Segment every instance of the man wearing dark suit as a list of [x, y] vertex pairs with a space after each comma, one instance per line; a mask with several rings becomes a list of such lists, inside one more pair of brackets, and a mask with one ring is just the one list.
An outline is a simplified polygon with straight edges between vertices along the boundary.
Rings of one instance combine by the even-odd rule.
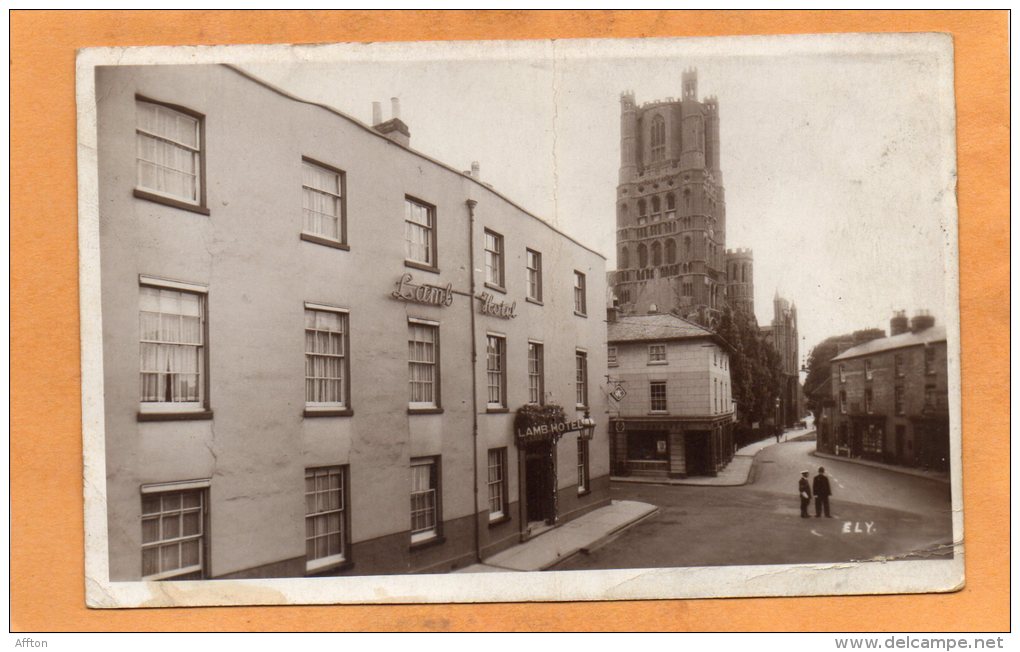
[[813, 491], [815, 499], [815, 517], [820, 517], [824, 511], [825, 517], [831, 518], [829, 503], [829, 497], [832, 493], [828, 477], [825, 474], [824, 467], [819, 467], [818, 473], [813, 480]]
[[808, 481], [809, 471], [803, 471], [799, 483], [800, 507], [802, 518], [809, 518], [808, 509], [811, 498], [811, 486]]

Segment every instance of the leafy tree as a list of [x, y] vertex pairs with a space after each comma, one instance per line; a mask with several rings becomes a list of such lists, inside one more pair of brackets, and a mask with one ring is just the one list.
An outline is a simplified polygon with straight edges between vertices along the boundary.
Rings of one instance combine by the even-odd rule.
[[745, 430], [754, 422], [760, 422], [773, 413], [776, 399], [780, 395], [781, 383], [780, 355], [765, 339], [753, 317], [726, 307], [719, 321], [716, 332], [734, 348], [730, 358], [731, 385], [733, 398], [737, 401], [740, 424]]

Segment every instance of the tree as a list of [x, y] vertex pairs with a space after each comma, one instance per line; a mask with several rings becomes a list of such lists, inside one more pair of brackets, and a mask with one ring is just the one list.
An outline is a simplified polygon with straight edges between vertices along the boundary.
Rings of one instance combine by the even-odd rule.
[[733, 347], [730, 357], [730, 367], [732, 394], [738, 405], [740, 423], [746, 431], [755, 422], [761, 422], [774, 413], [775, 400], [779, 397], [781, 385], [781, 370], [779, 353], [765, 340], [754, 318], [741, 312], [726, 308], [720, 318], [716, 332]]

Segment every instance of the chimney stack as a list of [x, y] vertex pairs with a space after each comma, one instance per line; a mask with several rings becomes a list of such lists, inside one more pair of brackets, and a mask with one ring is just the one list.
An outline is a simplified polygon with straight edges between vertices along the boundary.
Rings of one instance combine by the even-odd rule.
[[925, 330], [934, 326], [935, 322], [935, 318], [926, 310], [920, 310], [910, 319], [910, 330], [915, 333]]
[[400, 119], [400, 111], [399, 98], [391, 97], [391, 110], [392, 114], [390, 120], [382, 122], [381, 107], [379, 102], [373, 102], [373, 128], [379, 133], [385, 136], [392, 141], [405, 147], [409, 147], [410, 134], [408, 126]]
[[905, 310], [899, 310], [894, 312], [894, 314], [890, 321], [890, 336], [896, 336], [908, 332], [909, 328], [908, 321]]

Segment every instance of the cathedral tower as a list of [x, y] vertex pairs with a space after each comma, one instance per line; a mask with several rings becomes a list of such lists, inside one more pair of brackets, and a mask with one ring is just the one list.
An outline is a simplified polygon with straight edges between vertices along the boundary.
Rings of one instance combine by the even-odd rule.
[[[697, 70], [692, 68], [682, 71], [680, 81], [681, 99], [672, 97], [638, 105], [632, 90], [621, 94], [620, 166], [616, 208], [617, 236], [617, 270], [610, 273], [610, 283], [622, 313], [646, 314], [652, 305], [713, 328], [727, 304], [753, 315], [753, 256], [748, 248], [727, 252], [725, 198], [720, 165], [719, 102], [714, 96], [699, 100]], [[740, 267], [742, 280], [735, 282], [730, 279], [730, 255]], [[726, 293], [737, 292], [732, 302]]]

